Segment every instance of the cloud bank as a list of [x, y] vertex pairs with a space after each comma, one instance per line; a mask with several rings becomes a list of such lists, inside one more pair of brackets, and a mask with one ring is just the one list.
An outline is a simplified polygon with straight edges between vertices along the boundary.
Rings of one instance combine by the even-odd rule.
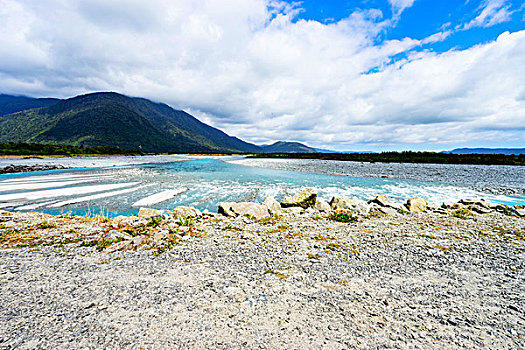
[[[318, 147], [344, 149], [418, 149], [422, 148], [447, 149], [451, 145], [525, 145], [525, 31], [501, 34], [496, 40], [466, 49], [437, 53], [427, 50], [424, 45], [444, 40], [451, 32], [437, 33], [425, 39], [377, 40], [395, 21], [376, 9], [357, 10], [342, 20], [326, 24], [297, 18], [299, 7], [278, 1], [250, 0], [152, 0], [147, 2], [136, 0], [98, 0], [60, 1], [0, 0], [0, 48], [0, 92], [38, 96], [66, 97], [92, 91], [116, 91], [134, 96], [142, 96], [186, 110], [214, 126], [251, 142], [265, 143], [277, 140], [296, 140]], [[491, 25], [505, 20], [506, 2], [486, 0], [484, 8], [465, 27]], [[414, 0], [390, 0], [395, 17], [413, 4]]]

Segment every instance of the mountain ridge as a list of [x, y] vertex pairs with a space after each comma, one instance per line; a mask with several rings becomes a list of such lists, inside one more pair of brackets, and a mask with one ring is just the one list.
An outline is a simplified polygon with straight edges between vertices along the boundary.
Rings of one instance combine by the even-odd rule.
[[114, 92], [98, 92], [76, 96], [63, 100], [58, 100], [50, 106], [23, 110], [0, 116], [0, 142], [37, 142], [91, 146], [108, 146], [126, 149], [136, 149], [147, 152], [200, 153], [257, 153], [261, 150], [257, 145], [251, 144], [229, 135], [200, 121], [184, 111], [176, 110], [165, 104], [137, 97], [130, 97]]
[[516, 155], [525, 154], [525, 148], [457, 148], [450, 151], [444, 153], [461, 154], [495, 154]]

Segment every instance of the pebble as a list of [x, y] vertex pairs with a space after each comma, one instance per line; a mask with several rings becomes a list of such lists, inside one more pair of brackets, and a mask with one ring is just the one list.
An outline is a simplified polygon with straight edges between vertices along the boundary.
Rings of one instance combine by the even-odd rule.
[[[522, 348], [522, 321], [518, 306], [525, 297], [523, 278], [525, 220], [495, 212], [462, 220], [447, 214], [424, 213], [362, 218], [356, 223], [340, 223], [328, 219], [329, 213], [302, 211], [299, 215], [285, 214], [273, 222], [221, 217], [219, 221], [207, 216], [196, 219], [193, 226], [181, 226], [168, 217], [150, 231], [134, 238], [137, 250], [107, 253], [82, 244], [84, 239], [105, 238], [114, 229], [112, 222], [83, 224], [80, 219], [46, 216], [44, 220], [55, 222], [59, 227], [35, 232], [42, 235], [41, 244], [27, 245], [27, 241], [3, 244], [0, 253], [0, 348], [141, 348], [154, 349], [177, 348], [299, 348], [303, 349], [378, 348]], [[13, 227], [30, 228], [44, 213], [0, 213], [3, 233]], [[80, 241], [62, 242], [60, 233], [82, 224], [78, 234]], [[131, 225], [141, 222], [130, 218]]]

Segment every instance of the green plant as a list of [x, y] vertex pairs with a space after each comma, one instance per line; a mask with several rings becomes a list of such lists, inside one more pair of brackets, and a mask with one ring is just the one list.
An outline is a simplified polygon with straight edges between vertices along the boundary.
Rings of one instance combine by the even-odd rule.
[[470, 210], [466, 209], [458, 209], [453, 212], [452, 215], [454, 217], [461, 218], [459, 219], [465, 220], [474, 215]]
[[162, 220], [163, 222], [163, 217], [161, 216], [157, 216], [150, 218], [151, 219], [147, 222], [146, 226], [151, 227], [156, 227], [161, 224]]
[[41, 222], [36, 225], [38, 229], [44, 229], [54, 228], [58, 227], [54, 224], [46, 222], [48, 221], [45, 221]]
[[179, 217], [177, 221], [177, 225], [178, 224], [181, 226], [193, 226], [194, 224], [194, 220], [191, 218]]
[[499, 204], [501, 205], [496, 206], [496, 210], [508, 216], [513, 216], [517, 215], [517, 212], [515, 208], [503, 204]]
[[270, 224], [275, 223], [283, 218], [283, 216], [274, 213], [271, 216], [260, 219], [259, 222], [263, 224]]
[[349, 223], [354, 223], [358, 221], [357, 217], [350, 215], [352, 214], [342, 213], [334, 213], [329, 216], [329, 219], [335, 221]]

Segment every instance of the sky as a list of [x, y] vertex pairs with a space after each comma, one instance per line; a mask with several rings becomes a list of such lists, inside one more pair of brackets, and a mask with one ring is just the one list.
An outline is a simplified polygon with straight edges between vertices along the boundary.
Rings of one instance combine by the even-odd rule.
[[446, 150], [458, 147], [525, 147], [525, 4], [515, 0], [354, 0], [316, 0], [294, 1], [266, 0], [45, 0], [0, 0], [0, 93], [45, 97], [65, 98], [96, 91], [115, 91], [131, 96], [145, 97], [186, 111], [209, 124], [246, 141], [262, 144], [283, 140], [303, 142], [312, 147], [340, 150]]

